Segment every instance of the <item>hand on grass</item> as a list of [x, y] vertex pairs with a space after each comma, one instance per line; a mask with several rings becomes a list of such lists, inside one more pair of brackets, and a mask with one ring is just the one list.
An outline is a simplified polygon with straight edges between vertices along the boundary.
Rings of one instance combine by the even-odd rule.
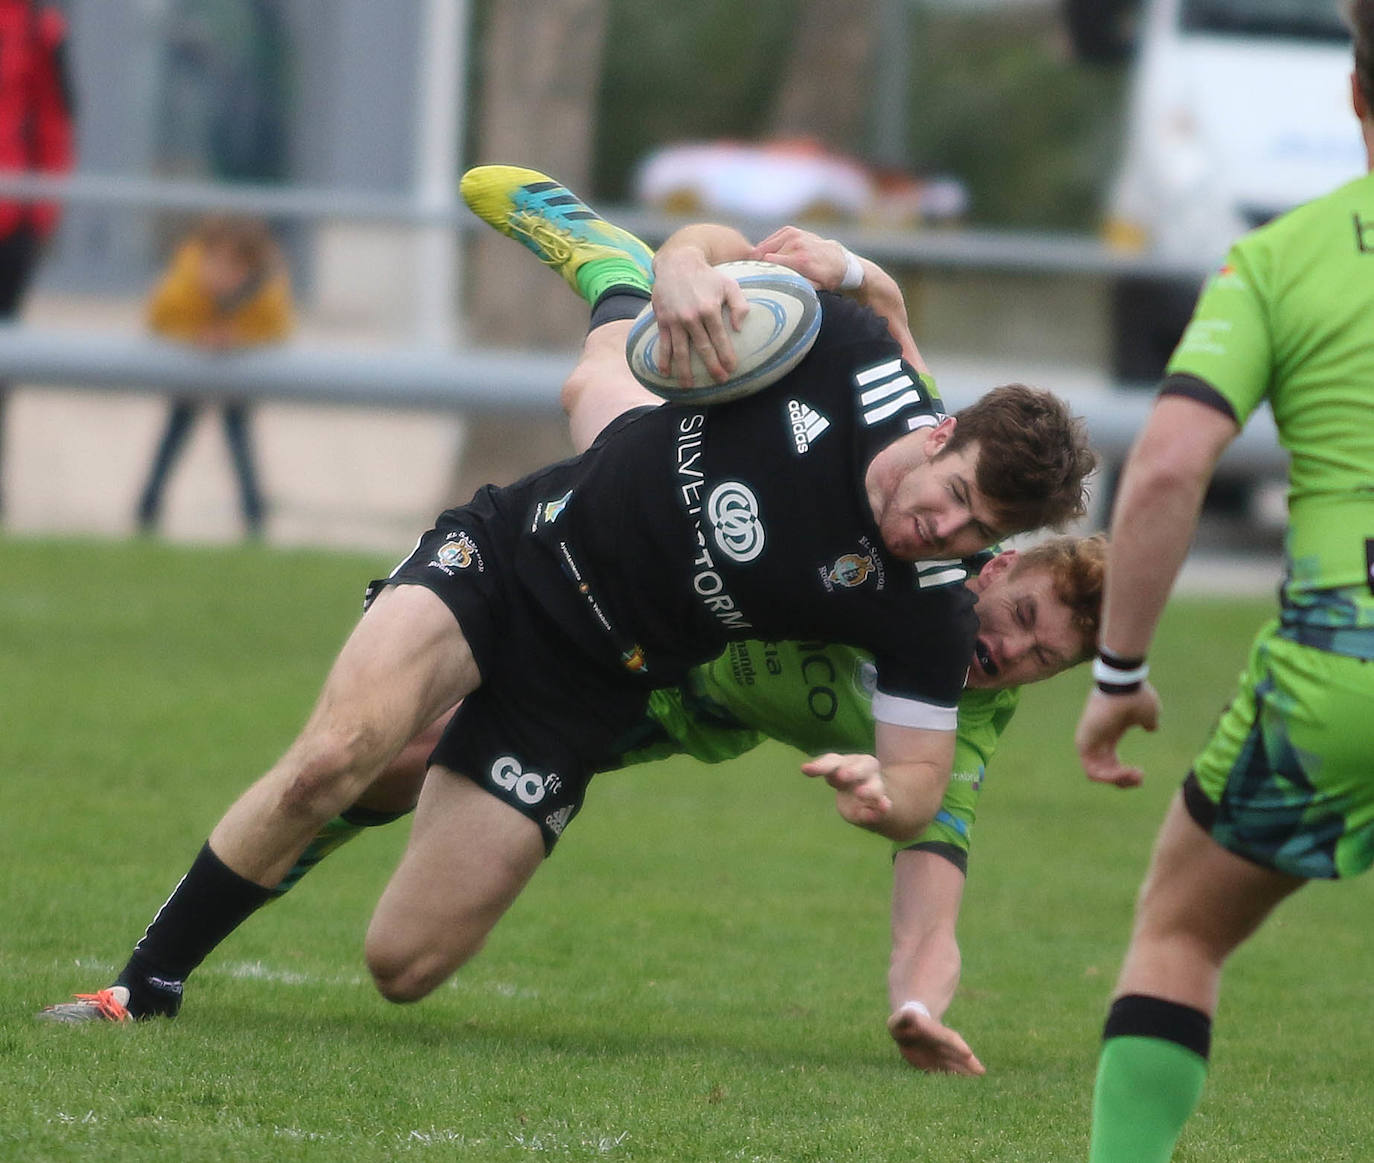
[[907, 1062], [915, 1068], [930, 1073], [949, 1073], [970, 1076], [980, 1076], [986, 1073], [986, 1069], [960, 1035], [940, 1022], [913, 1003], [907, 1003], [895, 1011], [887, 1020], [887, 1029]]

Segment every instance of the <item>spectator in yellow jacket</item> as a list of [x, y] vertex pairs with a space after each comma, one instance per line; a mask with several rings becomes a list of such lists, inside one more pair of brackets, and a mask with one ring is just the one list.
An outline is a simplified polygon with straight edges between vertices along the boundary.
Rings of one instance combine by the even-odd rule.
[[[279, 249], [266, 225], [256, 220], [215, 217], [205, 220], [177, 250], [167, 270], [151, 296], [147, 308], [148, 325], [156, 335], [210, 352], [222, 352], [283, 341], [294, 326], [290, 280]], [[201, 405], [194, 397], [175, 397], [136, 513], [140, 530], [150, 532], [156, 528], [164, 486], [173, 463], [184, 446]], [[222, 404], [224, 430], [238, 480], [244, 521], [249, 535], [256, 536], [262, 532], [263, 504], [254, 467], [249, 426], [249, 405], [240, 400]]]

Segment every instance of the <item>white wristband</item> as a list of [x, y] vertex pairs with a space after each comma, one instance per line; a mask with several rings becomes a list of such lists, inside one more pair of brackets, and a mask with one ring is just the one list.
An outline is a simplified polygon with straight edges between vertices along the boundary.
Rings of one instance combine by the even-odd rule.
[[1130, 669], [1120, 669], [1099, 657], [1093, 660], [1092, 672], [1095, 680], [1116, 685], [1138, 684], [1144, 681], [1149, 673], [1149, 666], [1143, 663], [1137, 667]]
[[923, 1017], [929, 1018], [932, 1016], [926, 1005], [920, 1001], [916, 1000], [908, 1000], [898, 1007], [898, 1012], [910, 1010]]
[[865, 276], [864, 268], [858, 257], [842, 245], [841, 247], [845, 260], [845, 271], [839, 285], [840, 290], [855, 290], [862, 286]]

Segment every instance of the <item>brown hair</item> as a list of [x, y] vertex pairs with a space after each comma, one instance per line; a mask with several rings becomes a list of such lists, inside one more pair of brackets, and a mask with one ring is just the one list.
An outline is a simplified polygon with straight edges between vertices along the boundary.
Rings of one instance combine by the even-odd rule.
[[1370, 108], [1374, 111], [1374, 0], [1345, 0], [1344, 17], [1353, 35], [1355, 72], [1359, 87]]
[[1096, 457], [1087, 444], [1083, 422], [1070, 414], [1064, 402], [1049, 392], [1017, 383], [992, 389], [973, 404], [956, 413], [957, 427], [939, 456], [953, 453], [975, 442], [980, 446], [975, 481], [1010, 534], [1046, 526], [1056, 528], [1086, 513], [1085, 479], [1095, 466]]
[[194, 230], [193, 237], [205, 248], [222, 246], [230, 249], [237, 259], [254, 275], [268, 272], [281, 262], [280, 252], [267, 224], [258, 219], [219, 215], [212, 215], [202, 220]]
[[1082, 656], [1075, 661], [1080, 662], [1094, 654], [1099, 633], [1106, 562], [1107, 538], [1101, 533], [1088, 537], [1063, 536], [1051, 538], [1021, 552], [1012, 572], [1013, 576], [1029, 569], [1045, 569], [1050, 573], [1055, 595], [1071, 612], [1073, 625], [1082, 636]]

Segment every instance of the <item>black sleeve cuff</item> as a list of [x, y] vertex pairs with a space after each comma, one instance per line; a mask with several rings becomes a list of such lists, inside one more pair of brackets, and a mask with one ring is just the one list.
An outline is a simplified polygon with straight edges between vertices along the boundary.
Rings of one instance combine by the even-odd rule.
[[1182, 396], [1214, 409], [1221, 413], [1234, 422], [1238, 422], [1234, 409], [1230, 402], [1210, 384], [1199, 378], [1185, 373], [1176, 373], [1168, 376], [1164, 381], [1158, 393], [1158, 397], [1171, 396]]
[[904, 847], [901, 851], [919, 851], [930, 852], [947, 860], [955, 866], [965, 877], [967, 876], [968, 854], [965, 850], [955, 845], [944, 842], [934, 841], [912, 843]]

